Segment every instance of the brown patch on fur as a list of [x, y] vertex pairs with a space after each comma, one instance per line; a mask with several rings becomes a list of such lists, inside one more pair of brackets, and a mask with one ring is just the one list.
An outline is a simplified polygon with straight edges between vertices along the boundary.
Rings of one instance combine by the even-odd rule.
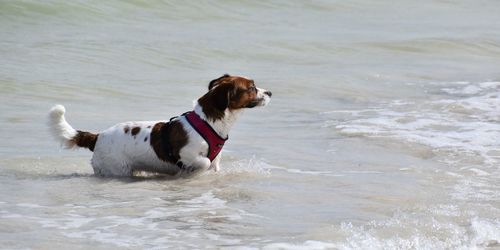
[[244, 81], [239, 81], [231, 99], [229, 105], [229, 109], [237, 109], [255, 107], [259, 101], [257, 98], [257, 90], [253, 80], [246, 80]]
[[253, 80], [237, 76], [225, 75], [217, 79], [211, 81], [209, 85], [209, 92], [197, 100], [199, 103], [207, 117], [213, 120], [223, 119], [224, 115], [225, 108], [232, 110], [250, 107], [254, 107], [258, 103], [257, 96], [257, 90]]
[[176, 164], [180, 157], [179, 153], [181, 148], [187, 144], [188, 140], [187, 132], [184, 129], [182, 125], [179, 121], [173, 121], [169, 123], [160, 122], [155, 124], [152, 129], [150, 137], [150, 144], [153, 148], [156, 154], [161, 160], [169, 162]]
[[123, 129], [125, 134], [127, 134], [128, 133], [130, 128], [127, 126], [125, 126], [124, 129]]
[[94, 151], [95, 145], [98, 138], [98, 134], [94, 134], [89, 132], [80, 131], [78, 130], [76, 135], [71, 139], [77, 146], [82, 147], [88, 148], [90, 151]]
[[215, 86], [221, 83], [222, 83], [230, 77], [230, 76], [231, 75], [225, 74], [224, 75], [218, 78], [211, 81], [210, 82], [208, 88], [210, 90]]
[[141, 128], [139, 127], [134, 127], [133, 129], [132, 127], [131, 134], [133, 136], [135, 136], [140, 132]]
[[207, 118], [214, 120], [222, 119], [224, 116], [224, 111], [228, 106], [230, 98], [231, 93], [234, 89], [234, 85], [230, 83], [225, 83], [217, 86], [213, 88], [207, 93], [205, 95], [198, 99], [200, 105]]
[[151, 136], [150, 144], [153, 148], [155, 152], [158, 157], [159, 158], [165, 161], [169, 161], [164, 151], [162, 140], [162, 135], [161, 130], [164, 125], [165, 127], [165, 122], [159, 122], [154, 125], [151, 131], [150, 137]]

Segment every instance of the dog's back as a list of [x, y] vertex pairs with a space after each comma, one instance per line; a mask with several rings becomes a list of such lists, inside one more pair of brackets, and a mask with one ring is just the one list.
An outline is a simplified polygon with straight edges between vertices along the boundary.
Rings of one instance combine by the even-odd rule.
[[92, 158], [92, 165], [96, 174], [106, 176], [130, 176], [134, 170], [142, 170], [152, 172], [174, 174], [179, 170], [170, 163], [159, 159], [151, 144], [152, 128], [159, 122], [151, 121], [146, 121], [142, 122], [128, 122], [118, 124], [100, 133], [95, 147], [95, 151]]

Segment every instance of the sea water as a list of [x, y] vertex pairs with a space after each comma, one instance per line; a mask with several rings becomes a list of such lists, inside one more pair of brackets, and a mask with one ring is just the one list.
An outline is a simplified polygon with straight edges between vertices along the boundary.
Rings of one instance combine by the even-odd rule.
[[[1, 1], [0, 9], [0, 249], [190, 249], [211, 248], [236, 249], [500, 249], [500, 2], [495, 1], [157, 1]], [[66, 105], [68, 122], [78, 129], [95, 132], [124, 121], [168, 119], [191, 109], [193, 101], [206, 92], [209, 81], [225, 73], [252, 77], [258, 86], [273, 91], [273, 97], [269, 106], [246, 111], [231, 132], [223, 154], [220, 173], [210, 172], [194, 179], [170, 180], [154, 178], [99, 178], [92, 175], [89, 150], [62, 151], [47, 131], [47, 112], [54, 103]]]

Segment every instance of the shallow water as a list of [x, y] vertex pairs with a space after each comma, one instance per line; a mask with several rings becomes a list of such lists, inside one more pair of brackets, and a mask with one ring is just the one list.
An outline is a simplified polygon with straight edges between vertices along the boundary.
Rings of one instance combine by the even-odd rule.
[[[500, 72], [500, 4], [496, 1], [376, 1], [281, 1], [253, 2], [209, 1], [188, 3], [181, 1], [85, 1], [67, 2], [5, 1], [0, 4], [0, 131], [0, 244], [1, 248], [24, 249], [194, 248], [333, 249], [500, 249]], [[64, 151], [50, 138], [45, 124], [48, 109], [57, 102], [66, 105], [68, 121], [77, 129], [99, 131], [121, 121], [166, 119], [189, 110], [193, 100], [203, 94], [209, 81], [224, 73], [246, 75], [255, 79], [257, 85], [273, 92], [271, 104], [267, 107], [247, 111], [232, 131], [224, 151], [221, 173], [209, 173], [194, 179], [172, 181], [158, 178], [108, 179], [94, 177], [89, 162], [91, 154], [84, 150]]]

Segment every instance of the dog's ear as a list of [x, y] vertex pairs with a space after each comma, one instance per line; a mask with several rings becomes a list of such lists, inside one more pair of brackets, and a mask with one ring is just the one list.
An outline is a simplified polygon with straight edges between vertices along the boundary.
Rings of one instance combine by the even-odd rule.
[[198, 102], [202, 108], [207, 118], [214, 120], [222, 119], [225, 115], [225, 111], [229, 106], [233, 97], [234, 97], [236, 88], [234, 84], [228, 83], [223, 83], [215, 86], [207, 93], [198, 100]]
[[224, 74], [224, 75], [218, 78], [211, 81], [210, 82], [208, 88], [210, 90], [215, 86], [220, 83], [225, 79], [223, 78], [227, 78], [231, 76], [228, 74]]
[[212, 100], [214, 105], [218, 110], [223, 111], [227, 108], [228, 108], [231, 101], [231, 99], [234, 95], [235, 87], [233, 84], [221, 84], [211, 91], [212, 92]]

